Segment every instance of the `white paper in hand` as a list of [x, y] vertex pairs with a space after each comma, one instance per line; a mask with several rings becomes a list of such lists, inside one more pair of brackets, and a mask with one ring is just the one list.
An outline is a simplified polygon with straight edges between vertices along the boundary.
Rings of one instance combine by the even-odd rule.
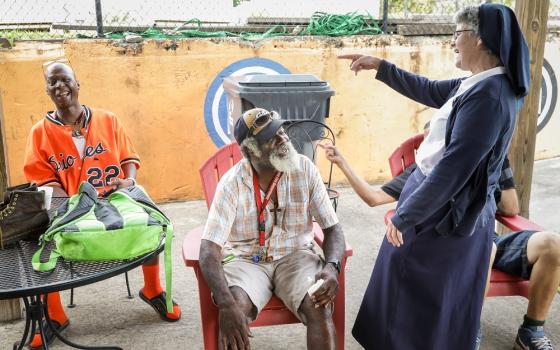
[[320, 288], [324, 281], [323, 279], [319, 279], [309, 288], [307, 292], [310, 297]]

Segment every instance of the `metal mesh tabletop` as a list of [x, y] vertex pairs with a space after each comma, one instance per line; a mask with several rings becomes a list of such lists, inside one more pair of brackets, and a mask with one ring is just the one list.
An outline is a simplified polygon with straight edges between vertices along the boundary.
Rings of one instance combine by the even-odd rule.
[[21, 241], [17, 245], [5, 250], [0, 250], [0, 300], [40, 294], [73, 288], [93, 283], [119, 274], [135, 268], [163, 250], [163, 244], [155, 251], [138, 258], [125, 261], [87, 262], [70, 262], [60, 258], [55, 269], [48, 272], [37, 272], [33, 270], [31, 262], [32, 256], [39, 247], [36, 242]]

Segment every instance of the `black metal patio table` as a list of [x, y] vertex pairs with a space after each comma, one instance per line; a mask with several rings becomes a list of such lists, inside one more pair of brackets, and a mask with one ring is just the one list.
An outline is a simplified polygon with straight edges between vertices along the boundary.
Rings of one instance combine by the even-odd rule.
[[122, 261], [92, 262], [70, 262], [60, 258], [55, 269], [48, 272], [37, 272], [32, 269], [31, 259], [38, 247], [37, 242], [20, 241], [13, 247], [0, 251], [0, 300], [5, 299], [22, 298], [25, 306], [26, 319], [24, 333], [20, 341], [14, 344], [13, 349], [21, 350], [26, 343], [27, 338], [30, 342], [38, 326], [43, 341], [44, 350], [49, 348], [45, 340], [45, 330], [41, 321], [45, 320], [57, 338], [69, 346], [80, 349], [88, 349], [123, 350], [119, 347], [113, 346], [86, 346], [73, 343], [61, 335], [55, 328], [48, 315], [47, 308], [47, 293], [60, 291], [87, 285], [124, 273], [146, 262], [154, 256], [160, 253], [164, 248], [163, 244], [155, 251], [138, 258]]

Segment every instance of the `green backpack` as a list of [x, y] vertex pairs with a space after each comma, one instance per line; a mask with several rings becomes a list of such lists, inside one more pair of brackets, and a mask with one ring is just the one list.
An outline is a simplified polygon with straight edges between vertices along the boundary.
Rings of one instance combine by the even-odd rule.
[[155, 204], [141, 186], [128, 187], [114, 192], [105, 198], [98, 198], [96, 189], [90, 184], [85, 182], [80, 185], [78, 193], [70, 198], [66, 203], [57, 209], [51, 225], [39, 240], [40, 249], [33, 255], [32, 264], [35, 271], [49, 271], [55, 268], [58, 258], [62, 257], [70, 261], [104, 261], [132, 259], [154, 251], [165, 241], [164, 258], [166, 281], [166, 302], [168, 311], [172, 312], [173, 308], [171, 296], [172, 280], [171, 243], [173, 235], [173, 227], [171, 222]]

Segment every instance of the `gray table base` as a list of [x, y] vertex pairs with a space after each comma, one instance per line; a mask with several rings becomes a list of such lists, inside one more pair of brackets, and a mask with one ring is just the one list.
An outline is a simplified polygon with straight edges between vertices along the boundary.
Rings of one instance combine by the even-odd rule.
[[163, 244], [155, 251], [138, 258], [122, 261], [92, 262], [71, 262], [61, 259], [53, 271], [46, 273], [40, 273], [33, 271], [31, 264], [31, 257], [38, 247], [37, 243], [21, 241], [14, 247], [0, 251], [0, 299], [22, 298], [26, 308], [26, 320], [24, 332], [20, 342], [14, 344], [13, 349], [21, 349], [33, 339], [36, 329], [41, 335], [44, 350], [48, 349], [43, 320], [48, 324], [55, 337], [67, 345], [79, 349], [122, 350], [118, 346], [85, 346], [74, 343], [62, 336], [55, 328], [49, 317], [47, 309], [47, 297], [48, 293], [76, 288], [100, 281], [126, 272], [146, 262], [163, 251]]
[[22, 297], [25, 306], [26, 314], [26, 322], [23, 336], [20, 342], [16, 342], [13, 346], [13, 350], [22, 350], [25, 345], [31, 342], [38, 327], [42, 339], [43, 349], [48, 350], [48, 342], [47, 344], [44, 325], [42, 321], [44, 319], [50, 328], [56, 338], [57, 338], [65, 344], [74, 348], [89, 350], [123, 350], [122, 348], [114, 346], [85, 346], [70, 341], [57, 331], [55, 326], [49, 316], [47, 309], [47, 295], [44, 295], [44, 302], [39, 294], [38, 296], [26, 297]]

